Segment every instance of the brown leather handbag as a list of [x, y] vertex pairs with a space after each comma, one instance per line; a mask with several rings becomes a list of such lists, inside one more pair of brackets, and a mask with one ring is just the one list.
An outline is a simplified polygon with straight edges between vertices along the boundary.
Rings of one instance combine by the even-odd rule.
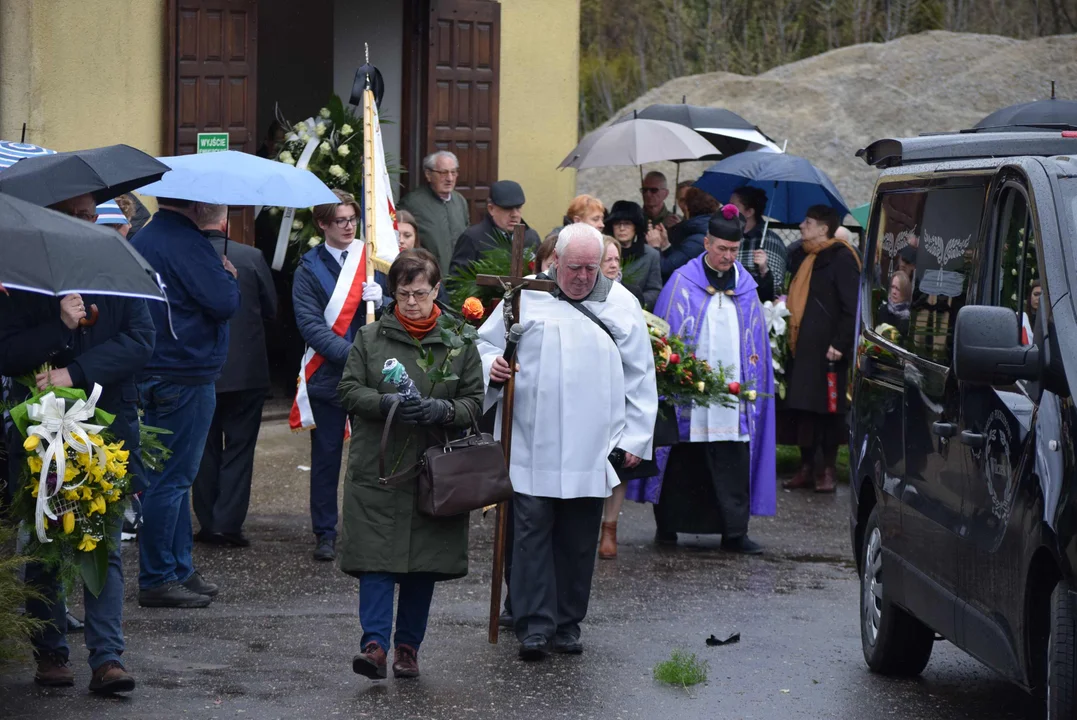
[[422, 514], [434, 517], [451, 517], [512, 499], [513, 491], [501, 444], [489, 434], [480, 432], [476, 418], [472, 416], [472, 428], [469, 434], [457, 440], [448, 440], [442, 431], [442, 442], [426, 449], [419, 462], [400, 472], [387, 476], [385, 472], [385, 458], [390, 429], [399, 404], [395, 402], [387, 416], [381, 438], [379, 454], [379, 485], [397, 484], [417, 477], [417, 507]]

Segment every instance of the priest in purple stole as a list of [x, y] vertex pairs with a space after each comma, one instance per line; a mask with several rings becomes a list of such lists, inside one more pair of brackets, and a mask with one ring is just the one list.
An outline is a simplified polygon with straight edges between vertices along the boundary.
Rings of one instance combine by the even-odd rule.
[[696, 356], [732, 370], [731, 380], [740, 381], [740, 407], [683, 407], [676, 409], [680, 442], [655, 454], [660, 468], [659, 476], [629, 482], [626, 496], [634, 501], [654, 503], [658, 543], [676, 543], [676, 532], [695, 534], [722, 534], [722, 549], [758, 555], [763, 548], [747, 536], [749, 515], [773, 515], [776, 511], [776, 458], [772, 360], [764, 312], [757, 293], [757, 282], [736, 259], [745, 223], [734, 205], [726, 205], [712, 216], [705, 241], [705, 253], [675, 271], [659, 297], [654, 313], [670, 322], [671, 333], [696, 346]]

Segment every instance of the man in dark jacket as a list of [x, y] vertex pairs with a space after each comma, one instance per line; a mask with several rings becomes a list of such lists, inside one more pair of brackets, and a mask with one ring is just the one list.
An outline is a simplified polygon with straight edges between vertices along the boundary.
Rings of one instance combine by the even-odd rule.
[[[103, 388], [96, 406], [116, 416], [109, 430], [130, 452], [128, 464], [132, 493], [145, 487], [139, 448], [139, 431], [134, 376], [151, 356], [154, 343], [154, 329], [145, 300], [109, 296], [72, 294], [59, 298], [12, 290], [8, 294], [0, 293], [0, 375], [4, 376], [8, 402], [25, 402], [30, 392], [10, 379], [35, 373], [39, 390], [48, 386], [80, 388], [90, 396], [96, 383]], [[113, 528], [106, 579], [100, 595], [84, 594], [85, 636], [92, 673], [91, 691], [108, 694], [133, 690], [136, 682], [124, 669], [120, 658], [125, 648], [121, 622], [124, 591], [120, 546], [122, 516]], [[32, 637], [37, 665], [35, 681], [46, 686], [71, 686], [75, 676], [68, 664], [69, 648], [66, 639], [66, 606], [62, 598], [62, 586], [56, 569], [33, 563], [26, 568], [26, 582], [42, 595], [25, 603], [27, 615], [48, 623]], [[11, 422], [4, 424], [9, 456], [9, 483], [18, 484], [24, 460], [21, 437]], [[92, 197], [86, 194], [61, 203], [55, 208], [72, 215], [87, 217], [97, 215]], [[49, 372], [38, 372], [46, 362], [53, 367]]]
[[[456, 245], [450, 265], [450, 274], [457, 274], [465, 267], [478, 260], [484, 251], [495, 248], [501, 243], [510, 243], [514, 226], [523, 222], [521, 210], [526, 201], [522, 187], [516, 182], [509, 180], [503, 180], [494, 183], [491, 187], [487, 205], [487, 214], [480, 222], [467, 228], [456, 241]], [[528, 226], [525, 235], [525, 244], [536, 249], [541, 241], [537, 233]]]
[[[323, 358], [324, 362], [306, 382], [307, 396], [316, 427], [311, 430], [311, 476], [310, 505], [312, 528], [316, 538], [314, 560], [334, 561], [338, 517], [337, 496], [347, 416], [341, 405], [337, 390], [356, 332], [366, 322], [365, 302], [357, 309], [344, 335], [336, 334], [324, 316], [349, 253], [362, 253], [361, 245], [353, 245], [361, 215], [359, 203], [350, 194], [336, 190], [340, 202], [316, 206], [313, 211], [314, 220], [323, 233], [325, 241], [303, 255], [293, 278], [293, 304], [297, 326], [307, 346]], [[383, 299], [382, 287], [377, 283], [364, 283], [362, 299], [380, 307]]]
[[139, 392], [147, 424], [171, 431], [159, 439], [173, 454], [160, 472], [148, 471], [149, 485], [142, 500], [143, 524], [139, 537], [140, 560], [139, 605], [146, 607], [207, 607], [219, 588], [203, 579], [193, 566], [190, 490], [195, 478], [216, 405], [214, 386], [228, 351], [228, 321], [239, 308], [240, 298], [236, 269], [227, 258], [221, 258], [196, 225], [198, 203], [158, 197], [160, 209], [134, 240], [133, 245], [160, 275], [168, 293], [168, 306], [156, 302], [150, 310], [156, 329], [155, 351], [139, 377]]
[[[215, 383], [216, 405], [201, 463], [192, 491], [194, 509], [201, 527], [194, 539], [205, 542], [245, 547], [250, 543], [241, 531], [248, 511], [255, 452], [264, 401], [270, 384], [264, 322], [275, 318], [277, 299], [273, 278], [261, 252], [254, 247], [232, 242], [227, 245], [228, 256], [237, 269], [241, 296], [240, 309], [229, 322], [228, 354], [220, 376]], [[220, 256], [225, 254], [228, 206], [203, 204], [199, 209], [199, 226]]]

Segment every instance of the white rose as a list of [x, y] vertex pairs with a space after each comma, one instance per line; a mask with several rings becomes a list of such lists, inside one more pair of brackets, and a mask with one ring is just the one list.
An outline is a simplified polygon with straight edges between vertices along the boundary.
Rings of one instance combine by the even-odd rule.
[[305, 123], [300, 122], [296, 124], [293, 128], [296, 134], [301, 134], [306, 127]]
[[308, 240], [308, 247], [313, 248], [318, 246], [321, 242], [319, 237], [315, 236]]
[[287, 164], [295, 166], [296, 162], [291, 156], [290, 156], [286, 158], [282, 158], [282, 162], [284, 162]]
[[326, 131], [326, 127], [324, 123], [317, 123], [315, 126], [315, 134], [319, 137], [323, 137]]
[[294, 159], [290, 151], [284, 150], [286, 151], [281, 152], [278, 159], [282, 162], [287, 163], [294, 163]]
[[347, 157], [350, 153], [350, 148], [346, 145], [340, 145], [337, 150], [337, 154], [342, 157]]
[[320, 152], [325, 153], [331, 153], [332, 149], [328, 141], [323, 141], [319, 146]]
[[335, 177], [340, 177], [345, 174], [344, 170], [338, 165], [333, 165], [328, 170], [329, 174]]
[[340, 129], [341, 133], [346, 136], [350, 135], [354, 132], [352, 127], [348, 124], [344, 124]]
[[319, 111], [320, 117], [327, 119], [331, 117], [331, 113], [328, 109], [323, 107]]
[[298, 231], [302, 229], [304, 225], [303, 222], [297, 219], [298, 220], [293, 220], [292, 225], [292, 229]]
[[271, 216], [276, 216], [280, 214], [280, 208], [278, 207], [272, 207], [268, 210]]

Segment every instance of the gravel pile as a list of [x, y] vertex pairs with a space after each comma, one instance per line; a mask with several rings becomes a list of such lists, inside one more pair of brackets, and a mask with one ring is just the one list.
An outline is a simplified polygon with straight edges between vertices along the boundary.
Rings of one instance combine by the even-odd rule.
[[[1051, 80], [1055, 80], [1057, 97], [1077, 99], [1077, 34], [1024, 41], [995, 36], [932, 31], [882, 44], [863, 44], [840, 49], [777, 68], [755, 77], [720, 72], [677, 78], [641, 96], [615, 116], [656, 103], [679, 103], [685, 95], [689, 103], [728, 108], [746, 117], [780, 144], [788, 140], [787, 151], [806, 157], [832, 177], [851, 207], [868, 201], [878, 172], [854, 156], [856, 151], [876, 139], [968, 128], [999, 107], [1049, 97]], [[638, 200], [639, 174], [638, 168], [598, 168], [578, 172], [578, 192], [596, 195], [608, 205], [622, 197]], [[696, 178], [709, 163], [686, 163], [681, 166], [681, 179]], [[673, 183], [676, 167], [671, 163], [656, 163], [643, 168], [663, 170]]]

